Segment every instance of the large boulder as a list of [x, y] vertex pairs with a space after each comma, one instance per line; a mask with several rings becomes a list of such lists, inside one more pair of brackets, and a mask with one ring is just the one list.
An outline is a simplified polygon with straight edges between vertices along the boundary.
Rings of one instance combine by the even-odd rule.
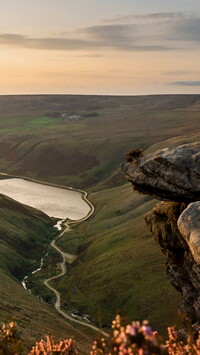
[[134, 189], [145, 194], [151, 195], [159, 199], [169, 201], [191, 202], [200, 200], [200, 142], [195, 142], [197, 143], [188, 144], [173, 148], [167, 148], [159, 150], [152, 154], [141, 156], [141, 158], [128, 163], [123, 163], [121, 167], [125, 173], [127, 178], [133, 184]]
[[189, 204], [189, 205], [180, 216], [178, 220], [178, 227], [181, 234], [186, 241], [189, 247], [193, 257], [196, 263], [200, 265], [200, 201]]

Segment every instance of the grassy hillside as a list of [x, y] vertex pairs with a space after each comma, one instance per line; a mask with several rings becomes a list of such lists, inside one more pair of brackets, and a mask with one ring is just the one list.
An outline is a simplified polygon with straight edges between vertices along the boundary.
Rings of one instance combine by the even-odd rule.
[[122, 97], [45, 95], [43, 96], [10, 96], [0, 97], [0, 170], [17, 174], [40, 178], [44, 180], [81, 187], [96, 189], [96, 185], [108, 178], [115, 172], [123, 158], [124, 152], [135, 146], [145, 149], [174, 137], [187, 141], [188, 136], [193, 137], [199, 131], [200, 105], [200, 95], [169, 95], [137, 97]]
[[21, 204], [4, 195], [0, 195], [0, 217], [1, 221], [0, 232], [0, 268], [18, 278], [21, 278], [29, 272], [29, 270], [34, 270], [40, 262], [40, 258], [46, 251], [47, 246], [55, 233], [53, 228], [53, 220], [43, 213], [37, 210]]
[[83, 352], [88, 352], [90, 335], [86, 336], [82, 331], [66, 323], [57, 313], [53, 308], [43, 303], [23, 288], [19, 280], [26, 274], [39, 265], [40, 258], [46, 251], [47, 245], [53, 236], [52, 220], [43, 213], [27, 206], [20, 204], [6, 196], [0, 195], [0, 218], [1, 222], [0, 231], [0, 288], [1, 292], [0, 307], [0, 321], [6, 321], [16, 320], [22, 331], [22, 337], [27, 347], [31, 345], [37, 340], [49, 333], [58, 338], [67, 336], [75, 335], [80, 345]]
[[[150, 152], [163, 147], [178, 145], [200, 139], [199, 127], [200, 111], [200, 95], [169, 95], [137, 97], [122, 97], [45, 95], [39, 96], [0, 96], [0, 171], [33, 177], [52, 182], [81, 187], [91, 192], [90, 197], [96, 208], [95, 217], [75, 228], [61, 241], [63, 248], [69, 252], [78, 254], [78, 258], [68, 269], [67, 275], [57, 283], [62, 293], [63, 306], [78, 309], [83, 313], [89, 313], [96, 321], [99, 314], [104, 324], [108, 324], [115, 314], [116, 310], [120, 309], [122, 314], [134, 319], [149, 318], [157, 329], [162, 329], [176, 320], [176, 311], [179, 297], [169, 283], [165, 275], [164, 258], [145, 227], [143, 215], [156, 203], [147, 197], [134, 194], [118, 171], [119, 164], [124, 158], [124, 153], [135, 146]], [[0, 245], [0, 264], [6, 272], [18, 277], [39, 259], [46, 239], [43, 234], [46, 224], [31, 217], [26, 218], [17, 205], [11, 211], [2, 200], [2, 241]], [[31, 310], [25, 309], [16, 313], [24, 320]], [[40, 236], [36, 237], [34, 230], [40, 230]], [[55, 271], [56, 265], [53, 266], [47, 273]], [[52, 260], [58, 262], [54, 255]], [[12, 302], [18, 302], [13, 297]]]
[[78, 347], [81, 351], [81, 353], [88, 353], [91, 348], [92, 340], [92, 336], [88, 334], [82, 329], [66, 323], [64, 319], [58, 315], [56, 311], [54, 311], [52, 307], [40, 301], [34, 296], [27, 291], [25, 291], [19, 283], [2, 270], [0, 270], [0, 287], [1, 291], [0, 314], [1, 322], [15, 320], [19, 326], [22, 336], [24, 346], [30, 350], [32, 345], [41, 338], [45, 338], [46, 334], [50, 334], [57, 339], [74, 336], [78, 343]]
[[62, 298], [63, 304], [66, 308], [77, 309], [82, 313], [90, 314], [94, 320], [100, 315], [103, 323], [108, 325], [118, 310], [129, 319], [150, 319], [154, 326], [162, 332], [167, 325], [177, 322], [177, 311], [179, 299], [179, 295], [171, 286], [165, 275], [165, 258], [153, 241], [151, 235], [146, 228], [143, 215], [153, 207], [157, 201], [133, 192], [131, 186], [127, 185], [91, 194], [90, 199], [96, 206], [95, 216], [91, 220], [73, 228], [60, 242], [63, 248], [69, 252], [80, 255], [73, 264], [68, 266], [67, 273], [56, 285], [62, 292]]

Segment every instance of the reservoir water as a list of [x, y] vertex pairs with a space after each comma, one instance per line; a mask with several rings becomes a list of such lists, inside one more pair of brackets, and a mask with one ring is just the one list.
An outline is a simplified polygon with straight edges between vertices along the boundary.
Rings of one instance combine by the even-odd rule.
[[42, 211], [51, 217], [56, 217], [62, 219], [66, 219], [67, 217], [73, 220], [77, 220], [83, 218], [89, 213], [90, 209], [89, 205], [82, 199], [81, 193], [72, 189], [65, 189], [41, 184], [29, 181], [19, 178], [14, 178], [10, 179], [4, 179], [0, 180], [0, 193], [6, 195], [19, 202], [38, 209]]

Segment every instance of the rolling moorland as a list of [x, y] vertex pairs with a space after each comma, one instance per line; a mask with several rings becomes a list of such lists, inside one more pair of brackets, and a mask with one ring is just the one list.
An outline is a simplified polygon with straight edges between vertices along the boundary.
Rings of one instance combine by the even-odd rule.
[[0, 141], [0, 169], [6, 172], [39, 178], [47, 181], [71, 185], [88, 189], [98, 189], [100, 184], [114, 172], [118, 169], [119, 164], [124, 158], [124, 152], [133, 147], [138, 146], [145, 150], [156, 144], [166, 146], [170, 137], [176, 137], [177, 145], [198, 133], [199, 125], [199, 95], [128, 97], [75, 96], [44, 96], [0, 96], [0, 130], [1, 134]]
[[[55, 284], [62, 293], [63, 307], [76, 309], [83, 313], [88, 313], [95, 322], [100, 318], [104, 326], [109, 325], [117, 310], [130, 319], [140, 319], [149, 318], [155, 328], [162, 331], [166, 326], [177, 321], [177, 311], [179, 296], [169, 283], [165, 274], [165, 260], [146, 228], [143, 216], [157, 202], [148, 197], [132, 193], [131, 185], [126, 183], [124, 176], [119, 171], [119, 165], [124, 159], [124, 153], [134, 147], [139, 147], [147, 153], [163, 147], [175, 146], [185, 143], [199, 140], [200, 95], [169, 95], [137, 97], [59, 96], [0, 96], [0, 171], [12, 174], [32, 177], [55, 183], [79, 187], [90, 192], [89, 199], [95, 206], [95, 215], [89, 220], [72, 228], [70, 232], [59, 242], [63, 249], [78, 256], [74, 263], [68, 266], [67, 274]], [[4, 289], [15, 295], [9, 300], [8, 294], [2, 294], [1, 304], [7, 303], [4, 309], [10, 306], [10, 311], [3, 311], [2, 315], [18, 317], [23, 328], [35, 329], [32, 325], [28, 325], [23, 318], [29, 317], [34, 321], [34, 307], [30, 297], [37, 303], [38, 314], [40, 307], [49, 307], [39, 301], [17, 284], [15, 279], [23, 277], [22, 264], [26, 266], [25, 271], [30, 269], [37, 260], [36, 255], [50, 237], [46, 238], [46, 225], [29, 226], [22, 224], [23, 217], [19, 214], [20, 207], [11, 208], [13, 201], [2, 196], [0, 210], [3, 215], [5, 210], [4, 199], [9, 205], [6, 217], [11, 216], [10, 224], [6, 223], [1, 235], [2, 243], [2, 252], [0, 256], [0, 264], [2, 268], [2, 283], [5, 278]], [[52, 253], [50, 267], [38, 274], [32, 282], [35, 288], [51, 302], [51, 296], [43, 287], [40, 279], [45, 278], [47, 274], [54, 272], [59, 258]], [[27, 298], [27, 311], [21, 309], [16, 316], [16, 312], [12, 311], [13, 303], [18, 303], [16, 289], [20, 289], [20, 294]], [[13, 243], [10, 235], [20, 240], [17, 249], [18, 256], [13, 255]], [[33, 251], [33, 260], [26, 261], [26, 248]], [[54, 327], [61, 332], [61, 327], [56, 322], [65, 322], [58, 316]], [[47, 327], [43, 325], [42, 317], [36, 322], [46, 331]], [[10, 247], [5, 249], [5, 238]], [[35, 229], [34, 237], [28, 232]], [[40, 339], [39, 330], [35, 336]], [[52, 317], [57, 315], [52, 309]], [[1, 214], [2, 222], [6, 218]], [[22, 231], [26, 232], [25, 238]]]

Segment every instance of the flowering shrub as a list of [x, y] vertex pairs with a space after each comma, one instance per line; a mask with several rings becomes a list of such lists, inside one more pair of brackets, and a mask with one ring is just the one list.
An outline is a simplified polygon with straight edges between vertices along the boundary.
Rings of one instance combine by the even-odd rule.
[[[112, 329], [110, 337], [106, 338], [100, 338], [94, 342], [91, 350], [90, 355], [200, 355], [200, 333], [196, 340], [193, 335], [189, 335], [186, 343], [179, 341], [177, 332], [174, 327], [168, 328], [169, 339], [164, 343], [158, 333], [152, 331], [148, 321], [138, 322], [133, 322], [128, 325], [123, 325], [121, 317], [118, 314], [112, 324]], [[74, 339], [66, 339], [57, 343], [54, 342], [51, 336], [47, 336], [45, 341], [43, 340], [37, 342], [30, 352], [26, 355], [54, 355], [78, 355], [78, 353]], [[0, 330], [0, 355], [20, 355], [24, 354], [22, 347], [18, 330], [15, 322], [12, 322], [8, 325], [4, 323]]]
[[23, 352], [22, 343], [21, 345], [20, 335], [15, 322], [12, 322], [8, 324], [4, 323], [0, 329], [0, 355], [21, 355]]
[[66, 339], [63, 341], [61, 341], [58, 343], [57, 344], [53, 342], [53, 340], [51, 336], [47, 336], [46, 339], [46, 341], [41, 340], [41, 341], [36, 343], [36, 344], [32, 349], [27, 355], [32, 355], [32, 354], [36, 355], [57, 354], [76, 355], [78, 354], [78, 350], [77, 352], [75, 342], [73, 339]]
[[169, 338], [164, 345], [162, 339], [157, 332], [153, 332], [148, 321], [138, 322], [131, 322], [133, 323], [125, 326], [121, 325], [121, 318], [118, 314], [112, 324], [112, 334], [107, 342], [103, 337], [99, 341], [95, 341], [92, 348], [91, 355], [98, 355], [102, 354], [107, 355], [200, 355], [200, 334], [196, 341], [192, 335], [188, 336], [187, 343], [185, 344], [178, 340], [178, 334], [174, 327], [168, 328], [168, 334]]

